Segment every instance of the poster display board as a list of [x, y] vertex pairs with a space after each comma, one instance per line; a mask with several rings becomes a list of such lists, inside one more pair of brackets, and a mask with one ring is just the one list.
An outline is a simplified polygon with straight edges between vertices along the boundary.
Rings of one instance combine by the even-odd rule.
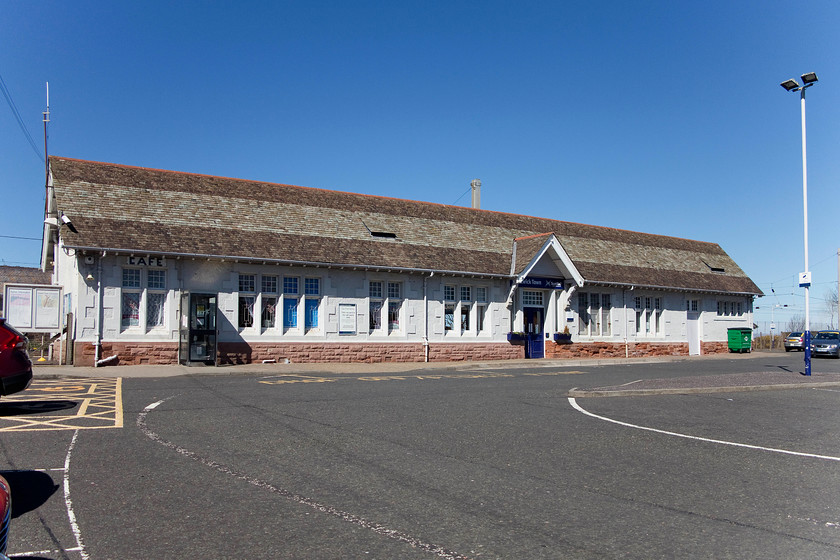
[[62, 291], [60, 287], [49, 286], [5, 284], [4, 307], [7, 322], [19, 330], [27, 332], [36, 332], [53, 333], [58, 332], [61, 328]]
[[356, 314], [356, 304], [339, 304], [339, 335], [355, 335], [357, 331]]

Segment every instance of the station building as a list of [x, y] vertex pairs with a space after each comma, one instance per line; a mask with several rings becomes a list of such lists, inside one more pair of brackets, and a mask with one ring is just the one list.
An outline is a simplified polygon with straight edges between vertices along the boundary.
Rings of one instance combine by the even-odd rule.
[[727, 328], [752, 328], [753, 299], [762, 292], [718, 244], [478, 209], [294, 186], [54, 157], [50, 158], [42, 265], [62, 291], [69, 362], [77, 365], [128, 364], [233, 364], [263, 362], [406, 362], [607, 356], [689, 355], [727, 352]]

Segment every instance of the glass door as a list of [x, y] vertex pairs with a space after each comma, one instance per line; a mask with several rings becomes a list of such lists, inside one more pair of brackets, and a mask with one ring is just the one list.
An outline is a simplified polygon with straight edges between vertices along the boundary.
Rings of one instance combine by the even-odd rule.
[[195, 363], [216, 364], [217, 342], [216, 315], [217, 309], [217, 295], [211, 294], [184, 293], [182, 297], [182, 320], [180, 338], [180, 360], [182, 364], [188, 365]]

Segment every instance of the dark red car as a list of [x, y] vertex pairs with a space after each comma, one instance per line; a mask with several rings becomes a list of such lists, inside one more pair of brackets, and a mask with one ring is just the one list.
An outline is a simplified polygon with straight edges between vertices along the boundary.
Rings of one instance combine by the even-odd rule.
[[7, 481], [0, 475], [0, 560], [9, 560], [5, 555], [7, 545], [8, 533], [12, 510], [11, 499], [11, 492]]
[[5, 318], [0, 318], [0, 395], [7, 395], [21, 391], [28, 387], [32, 379], [32, 363], [27, 352], [27, 337], [6, 323]]

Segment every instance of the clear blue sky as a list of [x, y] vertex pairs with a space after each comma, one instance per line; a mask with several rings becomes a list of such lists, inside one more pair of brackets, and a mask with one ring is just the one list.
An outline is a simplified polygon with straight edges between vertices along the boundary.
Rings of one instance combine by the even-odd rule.
[[[807, 92], [812, 314], [818, 325], [826, 320], [825, 292], [836, 286], [840, 190], [840, 1], [664, 1], [538, 2], [456, 1], [133, 2], [1, 0], [0, 7], [0, 74], [37, 149], [42, 152], [46, 81], [50, 84], [49, 152], [53, 155], [469, 206], [469, 181], [481, 178], [483, 208], [719, 243], [769, 296], [758, 300], [757, 323], [767, 330], [772, 306], [780, 329], [792, 314], [804, 315], [804, 294], [795, 281], [804, 264], [799, 94], [784, 92], [779, 82], [815, 70], [821, 81]], [[0, 98], [0, 235], [40, 238], [44, 195], [44, 165], [20, 128], [6, 100]], [[0, 236], [0, 264], [38, 266], [40, 242]]]

